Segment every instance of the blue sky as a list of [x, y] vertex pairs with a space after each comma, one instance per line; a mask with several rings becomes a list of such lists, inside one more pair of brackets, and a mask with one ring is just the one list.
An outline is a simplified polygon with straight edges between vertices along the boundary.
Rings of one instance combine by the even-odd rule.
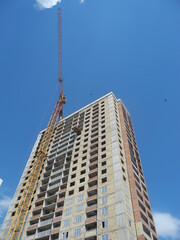
[[[67, 103], [64, 110], [65, 116], [77, 110], [85, 105], [109, 92], [113, 91], [117, 98], [121, 98], [131, 114], [149, 193], [153, 211], [156, 212], [156, 217], [159, 230], [160, 240], [167, 239], [180, 239], [180, 207], [179, 172], [180, 166], [179, 155], [180, 137], [179, 139], [180, 126], [179, 122], [180, 116], [180, 27], [180, 0], [174, 0], [86, 0], [82, 3], [78, 0], [65, 0], [61, 3], [63, 19], [62, 36], [63, 46], [63, 67], [64, 91], [67, 97]], [[18, 0], [14, 1], [0, 0], [0, 98], [1, 118], [0, 131], [1, 135], [0, 142], [1, 149], [0, 154], [0, 178], [4, 181], [0, 187], [0, 224], [2, 224], [9, 202], [14, 193], [37, 135], [40, 130], [46, 127], [58, 94], [57, 71], [57, 6], [50, 9], [39, 10], [36, 0]]]

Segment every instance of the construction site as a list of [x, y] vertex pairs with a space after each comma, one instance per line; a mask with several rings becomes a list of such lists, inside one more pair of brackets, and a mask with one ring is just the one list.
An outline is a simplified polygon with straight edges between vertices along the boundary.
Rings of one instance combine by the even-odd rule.
[[[88, 89], [84, 94], [89, 96], [85, 105], [82, 101], [78, 110], [68, 112], [68, 99], [75, 95], [71, 94], [79, 86], [76, 79], [68, 85], [68, 79], [63, 77], [64, 71], [63, 62], [64, 54], [63, 35], [62, 27], [67, 17], [63, 21], [63, 8], [57, 7], [57, 37], [53, 36], [57, 41], [57, 74], [58, 92], [48, 124], [38, 134], [34, 143], [25, 167], [4, 219], [0, 232], [0, 240], [62, 240], [66, 239], [73, 240], [158, 240], [158, 236], [151, 205], [144, 173], [131, 116], [127, 106], [121, 98], [121, 94], [116, 95], [112, 89], [107, 93], [96, 98], [91, 90], [96, 88], [95, 84], [96, 80], [92, 80], [92, 89]], [[147, 175], [153, 177], [154, 164], [152, 159], [151, 167]], [[74, 71], [75, 67], [68, 66], [69, 71]], [[0, 186], [4, 184], [5, 180], [0, 178]], [[50, 69], [43, 69], [45, 75]], [[100, 30], [97, 27], [96, 31], [97, 37]], [[105, 46], [108, 54], [110, 46]], [[123, 88], [123, 79], [119, 86]], [[92, 65], [88, 69], [93, 72]], [[39, 96], [43, 93], [43, 86]], [[167, 97], [163, 102], [167, 104]], [[80, 61], [77, 55], [76, 62]], [[76, 95], [80, 96], [80, 90]], [[84, 44], [81, 50], [76, 51], [83, 51]]]
[[108, 240], [112, 239], [147, 240], [157, 240], [157, 236], [144, 177], [135, 138], [131, 119], [128, 111], [120, 99], [117, 99], [112, 92], [91, 103], [74, 113], [64, 118], [63, 117], [63, 108], [66, 102], [66, 98], [63, 91], [62, 60], [62, 51], [61, 10], [59, 7], [58, 12], [58, 68], [59, 96], [46, 129], [39, 133], [16, 191], [3, 224], [1, 231], [0, 239], [5, 240], [29, 239], [44, 240], [63, 239]]

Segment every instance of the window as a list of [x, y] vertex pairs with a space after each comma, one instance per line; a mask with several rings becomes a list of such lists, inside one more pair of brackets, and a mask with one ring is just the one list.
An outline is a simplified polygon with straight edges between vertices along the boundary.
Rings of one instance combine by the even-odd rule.
[[80, 166], [83, 167], [87, 166], [86, 165], [86, 163], [84, 163]]
[[78, 228], [74, 229], [74, 236], [80, 236], [81, 234], [81, 228]]
[[84, 190], [84, 186], [80, 187], [79, 188], [79, 192], [80, 192]]
[[70, 226], [70, 219], [66, 219], [68, 220], [64, 220], [64, 227], [66, 227]]
[[103, 193], [106, 193], [107, 191], [107, 186], [103, 186], [101, 189], [102, 194]]
[[109, 240], [108, 234], [104, 234], [103, 236], [102, 234], [101, 240]]
[[102, 148], [101, 149], [102, 152], [106, 150], [106, 147], [104, 147]]
[[107, 182], [107, 177], [104, 178], [100, 180], [102, 180], [102, 184], [103, 183]]
[[139, 201], [138, 200], [139, 205], [144, 212], [146, 212], [146, 210], [143, 204]]
[[74, 194], [74, 190], [70, 190], [72, 191], [69, 191], [69, 196]]
[[78, 202], [83, 200], [84, 195], [82, 194], [78, 196]]
[[130, 240], [134, 240], [134, 236], [130, 233]]
[[141, 218], [148, 224], [148, 220], [146, 216], [140, 211]]
[[105, 207], [101, 209], [101, 215], [103, 216], [108, 214], [108, 209], [109, 208]]
[[152, 216], [148, 211], [148, 215], [151, 220], [153, 220]]
[[80, 216], [76, 216], [75, 219], [75, 224], [82, 222], [82, 215], [78, 215]]
[[72, 172], [73, 171], [77, 170], [77, 167], [73, 167], [75, 168], [72, 168]]
[[105, 220], [101, 222], [101, 227], [103, 228], [107, 228], [108, 226], [108, 220]]
[[76, 212], [82, 211], [83, 209], [83, 204], [79, 204], [81, 205], [77, 205], [76, 208]]
[[71, 207], [70, 209], [66, 209], [65, 212], [65, 214], [66, 216], [71, 214]]
[[79, 161], [76, 160], [72, 162], [74, 163], [72, 164], [75, 164]]
[[106, 164], [106, 161], [105, 161], [100, 164], [103, 166], [107, 165]]
[[62, 239], [67, 239], [68, 237], [68, 232], [63, 232], [62, 235]]
[[102, 203], [107, 203], [107, 196], [105, 196], [101, 198], [101, 203], [104, 204]]
[[75, 182], [71, 182], [70, 185], [70, 186], [74, 186], [75, 184]]
[[147, 202], [146, 200], [145, 203], [145, 204], [149, 209], [150, 211], [150, 206]]
[[85, 182], [85, 178], [81, 178], [80, 181], [80, 183]]
[[71, 175], [71, 179], [75, 178], [76, 176], [76, 174], [72, 174], [74, 175]]
[[104, 169], [100, 172], [103, 174], [107, 173], [107, 169]]
[[143, 224], [142, 223], [143, 227], [143, 230], [150, 238], [151, 236], [149, 229]]
[[67, 205], [69, 205], [73, 203], [73, 199], [71, 198], [67, 200]]
[[85, 174], [85, 172], [87, 171], [83, 170], [81, 171], [81, 175]]

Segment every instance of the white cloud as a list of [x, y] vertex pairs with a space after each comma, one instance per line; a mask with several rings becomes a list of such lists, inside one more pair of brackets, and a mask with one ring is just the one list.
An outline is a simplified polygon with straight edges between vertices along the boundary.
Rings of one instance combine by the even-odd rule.
[[155, 223], [157, 230], [158, 235], [166, 239], [166, 238], [175, 239], [180, 239], [180, 219], [173, 217], [171, 214], [167, 213], [162, 213], [156, 212], [153, 214]]
[[61, 0], [36, 0], [37, 3], [40, 9], [49, 8], [51, 8], [61, 2]]
[[[40, 9], [51, 8], [59, 3], [61, 3], [62, 0], [36, 0], [37, 5]], [[85, 0], [79, 0], [81, 4], [84, 3]]]
[[3, 180], [0, 178], [0, 187], [2, 184]]
[[7, 196], [3, 196], [0, 200], [0, 218], [3, 214], [8, 208], [11, 202], [11, 198]]

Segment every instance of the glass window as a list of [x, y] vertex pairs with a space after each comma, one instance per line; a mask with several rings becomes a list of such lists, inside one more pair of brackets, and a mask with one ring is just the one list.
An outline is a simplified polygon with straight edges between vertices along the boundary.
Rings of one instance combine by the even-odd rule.
[[75, 217], [75, 224], [82, 222], [82, 215], [79, 215]]
[[70, 219], [66, 219], [68, 220], [64, 220], [64, 227], [66, 227], [70, 225]]
[[108, 220], [105, 220], [101, 222], [102, 229], [103, 228], [107, 228], [108, 226]]
[[65, 211], [65, 215], [70, 215], [71, 213], [71, 207], [70, 209], [66, 209]]
[[81, 228], [78, 228], [74, 229], [74, 236], [78, 236], [81, 235]]
[[107, 203], [107, 196], [105, 196], [101, 198], [101, 203], [104, 204], [102, 203]]
[[68, 237], [68, 232], [63, 232], [62, 235], [62, 239], [67, 239]]
[[101, 209], [101, 215], [103, 216], [108, 214], [108, 209], [109, 208], [105, 207]]
[[107, 186], [103, 186], [101, 189], [102, 194], [103, 193], [107, 192]]
[[134, 240], [134, 236], [130, 233], [130, 240]]
[[101, 239], [104, 240], [109, 240], [108, 234], [104, 234], [104, 236], [103, 234]]
[[67, 205], [69, 205], [73, 203], [73, 198], [71, 198], [67, 200]]
[[79, 205], [77, 205], [76, 208], [76, 212], [82, 211], [83, 209], [83, 205], [81, 204]]
[[83, 200], [83, 196], [85, 195], [82, 194], [78, 196], [78, 202]]

